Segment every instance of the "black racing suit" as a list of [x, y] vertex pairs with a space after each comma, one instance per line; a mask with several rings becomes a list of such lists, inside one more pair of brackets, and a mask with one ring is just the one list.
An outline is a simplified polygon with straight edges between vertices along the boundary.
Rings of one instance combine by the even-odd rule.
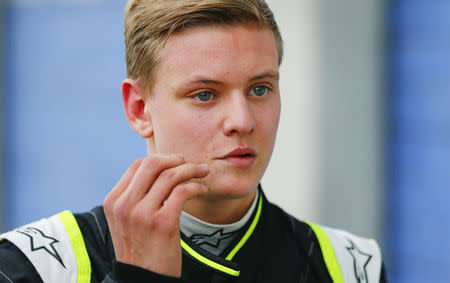
[[[183, 255], [182, 262], [182, 275], [181, 279], [164, 276], [138, 267], [115, 261], [113, 245], [104, 213], [102, 207], [96, 207], [91, 212], [73, 215], [84, 240], [90, 266], [90, 282], [258, 282], [334, 282], [339, 282], [336, 276], [336, 268], [331, 268], [333, 262], [329, 250], [324, 252], [325, 244], [319, 241], [318, 231], [312, 228], [314, 224], [298, 221], [267, 200], [261, 190], [261, 201], [248, 222], [241, 230], [229, 247], [221, 256], [216, 256], [199, 247], [183, 235], [181, 237]], [[32, 249], [22, 251], [7, 239], [0, 242], [0, 282], [43, 282], [39, 272], [24, 253], [40, 253], [48, 256], [49, 261], [57, 255], [61, 259], [57, 248], [58, 236], [42, 230], [38, 230], [42, 239], [48, 240], [47, 244], [33, 243], [33, 236], [28, 236]], [[377, 262], [374, 255], [354, 245], [355, 241], [349, 239], [343, 251], [349, 250], [348, 259], [353, 259], [348, 270], [341, 270], [344, 279], [354, 275], [354, 282], [373, 282], [368, 278], [378, 278], [380, 282], [386, 282], [381, 257]], [[355, 251], [360, 252], [362, 263], [358, 266]], [[27, 229], [23, 231], [16, 236], [25, 238]], [[63, 271], [72, 268], [65, 263]], [[34, 229], [31, 224], [27, 231]], [[342, 269], [346, 266], [339, 262]], [[379, 273], [370, 275], [369, 270], [373, 273]]]

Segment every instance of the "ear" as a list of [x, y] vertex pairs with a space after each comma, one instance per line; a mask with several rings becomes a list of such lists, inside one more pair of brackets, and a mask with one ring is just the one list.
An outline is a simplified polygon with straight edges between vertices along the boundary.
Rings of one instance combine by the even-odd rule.
[[151, 121], [150, 113], [146, 113], [146, 103], [144, 93], [139, 86], [135, 80], [128, 78], [123, 81], [122, 86], [122, 97], [124, 105], [125, 114], [129, 124], [138, 134], [144, 138], [149, 138], [153, 136], [153, 129]]

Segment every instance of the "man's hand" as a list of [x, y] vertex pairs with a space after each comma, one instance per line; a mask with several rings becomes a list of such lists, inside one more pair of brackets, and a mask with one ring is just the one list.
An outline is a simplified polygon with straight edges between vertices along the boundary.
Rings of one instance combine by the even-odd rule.
[[209, 174], [209, 167], [205, 164], [200, 165], [186, 162], [182, 156], [174, 154], [157, 154], [135, 161], [128, 169], [114, 188], [106, 197], [104, 201], [104, 210], [111, 234], [117, 261], [134, 265], [162, 274], [175, 277], [181, 277], [182, 256], [180, 243], [179, 220], [185, 202], [194, 197], [207, 191], [207, 186], [196, 182], [188, 182], [193, 178], [202, 178]]

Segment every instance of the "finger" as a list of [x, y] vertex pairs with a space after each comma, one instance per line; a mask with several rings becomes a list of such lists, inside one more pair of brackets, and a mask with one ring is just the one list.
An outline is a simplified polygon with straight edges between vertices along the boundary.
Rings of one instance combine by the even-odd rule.
[[124, 204], [133, 206], [143, 198], [147, 193], [153, 185], [154, 182], [158, 175], [165, 170], [179, 165], [184, 163], [184, 159], [181, 155], [173, 154], [168, 155], [166, 154], [156, 154], [145, 158], [140, 165], [135, 174], [124, 193], [121, 195], [119, 200]]
[[148, 193], [143, 200], [148, 204], [151, 210], [155, 210], [159, 209], [168, 198], [172, 191], [175, 187], [194, 178], [201, 178], [205, 177], [209, 174], [210, 170], [208, 164], [201, 164], [185, 163], [175, 167], [166, 170], [161, 173], [155, 181], [153, 187]]
[[107, 198], [111, 200], [109, 201], [115, 200], [121, 195], [123, 191], [127, 188], [136, 172], [143, 160], [143, 158], [136, 160], [130, 165], [130, 166], [121, 178], [116, 185], [110, 192], [107, 196]]
[[189, 183], [181, 184], [175, 187], [164, 205], [161, 209], [161, 212], [167, 214], [170, 219], [178, 219], [183, 209], [185, 202], [199, 195], [206, 193], [208, 190], [207, 186], [203, 184], [195, 182], [191, 182]]

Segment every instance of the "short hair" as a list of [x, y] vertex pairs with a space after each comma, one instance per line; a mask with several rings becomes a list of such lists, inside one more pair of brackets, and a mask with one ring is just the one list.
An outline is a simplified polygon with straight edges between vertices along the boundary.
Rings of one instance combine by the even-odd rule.
[[174, 33], [179, 32], [184, 28], [191, 27], [214, 25], [237, 25], [255, 23], [262, 27], [270, 27], [275, 39], [279, 64], [281, 64], [283, 53], [283, 47], [281, 35], [273, 14], [264, 0], [129, 0], [125, 9], [124, 30], [126, 54], [127, 76], [136, 80], [142, 89], [151, 90], [152, 77], [159, 62], [159, 56], [169, 36]]

